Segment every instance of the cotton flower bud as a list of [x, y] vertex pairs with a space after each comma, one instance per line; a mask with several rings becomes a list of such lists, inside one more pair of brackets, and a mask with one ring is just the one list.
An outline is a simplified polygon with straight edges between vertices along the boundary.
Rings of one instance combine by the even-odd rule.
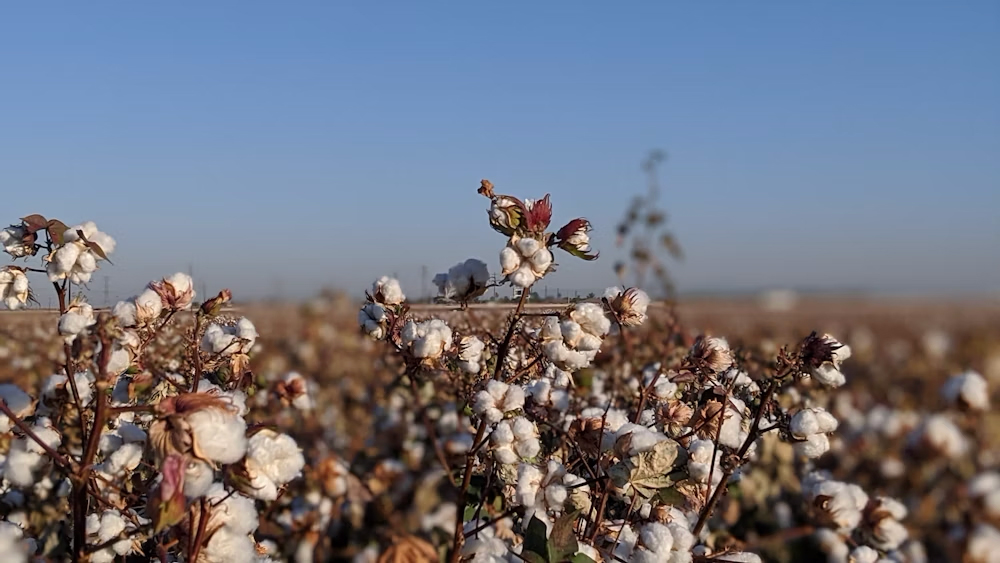
[[514, 235], [510, 240], [507, 247], [502, 250], [500, 256], [502, 272], [513, 285], [524, 288], [529, 287], [552, 270], [553, 258], [551, 251], [537, 239], [529, 237], [522, 237]]
[[443, 353], [452, 348], [452, 330], [443, 320], [434, 319], [421, 322], [408, 321], [404, 326], [400, 334], [403, 345], [409, 348], [415, 357], [422, 359], [435, 359], [441, 357]]
[[28, 303], [32, 298], [27, 277], [21, 268], [14, 266], [7, 266], [0, 269], [0, 299], [8, 309], [15, 310], [20, 308]]
[[381, 305], [377, 303], [366, 303], [359, 312], [358, 317], [359, 324], [363, 332], [373, 339], [378, 340], [385, 338], [387, 329], [388, 319], [388, 315], [386, 309]]
[[222, 308], [232, 300], [232, 292], [228, 289], [223, 289], [214, 297], [202, 303], [200, 310], [202, 314], [209, 316], [216, 316], [221, 312]]
[[231, 326], [212, 323], [206, 329], [201, 341], [201, 348], [210, 354], [224, 357], [236, 354], [248, 354], [257, 340], [258, 334], [252, 322], [245, 318], [241, 318], [236, 324]]
[[617, 287], [610, 287], [605, 291], [604, 300], [614, 317], [625, 327], [632, 327], [641, 325], [647, 318], [647, 309], [650, 301], [648, 295], [643, 291], [637, 288], [622, 289]]
[[984, 411], [989, 409], [989, 390], [986, 380], [979, 373], [968, 371], [951, 377], [941, 389], [941, 396], [949, 403], [964, 409], [974, 411]]
[[162, 301], [162, 305], [169, 310], [185, 310], [191, 307], [192, 302], [195, 296], [194, 285], [192, 278], [188, 274], [182, 273], [175, 273], [175, 274], [158, 282], [153, 282], [148, 286], [159, 295]]
[[38, 548], [35, 540], [24, 537], [24, 529], [19, 525], [11, 522], [11, 517], [8, 515], [8, 521], [4, 521], [0, 520], [0, 550], [10, 563], [27, 563], [33, 559], [28, 558], [35, 554]]
[[820, 383], [829, 387], [840, 387], [847, 381], [840, 369], [840, 364], [851, 356], [851, 351], [849, 346], [842, 344], [828, 334], [818, 336], [814, 333], [803, 341], [800, 356], [813, 377]]
[[401, 305], [406, 299], [399, 282], [395, 279], [387, 276], [383, 276], [374, 282], [372, 288], [372, 297], [375, 302], [383, 305], [392, 306]]
[[26, 227], [22, 225], [14, 225], [0, 230], [0, 243], [3, 247], [3, 250], [14, 258], [20, 258], [35, 255], [37, 248], [34, 243], [36, 239], [35, 233], [30, 233]]
[[717, 337], [709, 337], [707, 338], [700, 338], [695, 344], [691, 352], [691, 358], [701, 366], [715, 373], [723, 373], [733, 364], [734, 360], [733, 354], [726, 339]]

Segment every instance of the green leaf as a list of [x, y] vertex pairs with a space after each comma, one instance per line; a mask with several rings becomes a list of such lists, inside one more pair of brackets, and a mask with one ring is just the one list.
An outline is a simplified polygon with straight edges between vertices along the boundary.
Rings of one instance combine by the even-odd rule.
[[574, 525], [579, 515], [578, 510], [561, 516], [554, 522], [552, 530], [548, 540], [548, 553], [550, 563], [561, 563], [565, 561], [579, 550], [579, 546], [574, 529]]
[[585, 554], [581, 553], [576, 553], [569, 559], [569, 563], [596, 563], [595, 561]]
[[528, 524], [525, 536], [522, 552], [522, 556], [526, 556], [529, 553], [537, 555], [542, 562], [549, 562], [548, 551], [547, 528], [543, 522], [534, 515]]

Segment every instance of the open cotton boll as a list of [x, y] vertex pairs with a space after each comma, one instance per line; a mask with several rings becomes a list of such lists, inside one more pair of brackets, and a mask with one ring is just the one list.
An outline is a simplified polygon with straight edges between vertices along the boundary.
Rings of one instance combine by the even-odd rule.
[[204, 461], [192, 459], [188, 461], [185, 467], [184, 487], [183, 491], [186, 498], [197, 498], [206, 495], [212, 486], [214, 482], [215, 473], [212, 467]]
[[[16, 385], [8, 383], [0, 384], [0, 398], [17, 417], [22, 419], [31, 414], [34, 410], [34, 403], [33, 399]], [[0, 413], [0, 433], [5, 433], [10, 431], [13, 426], [13, 422], [4, 413]]]
[[34, 554], [36, 550], [35, 540], [24, 538], [24, 530], [16, 524], [6, 521], [0, 520], [0, 553], [4, 554], [5, 560], [10, 563], [28, 563], [29, 559], [29, 554]]
[[113, 316], [117, 318], [121, 326], [126, 327], [131, 327], [137, 324], [138, 311], [135, 302], [131, 300], [117, 302], [112, 311]]
[[527, 288], [534, 284], [536, 280], [536, 276], [529, 263], [526, 262], [521, 264], [519, 268], [510, 275], [509, 279], [512, 284], [518, 287]]
[[359, 311], [358, 318], [358, 322], [363, 331], [368, 335], [376, 340], [380, 340], [385, 336], [386, 332], [385, 324], [388, 319], [387, 311], [380, 305], [376, 303], [368, 303]]
[[405, 295], [398, 280], [387, 276], [383, 276], [373, 282], [372, 289], [372, 294], [376, 302], [386, 305], [400, 305], [406, 300]]
[[251, 437], [249, 441], [247, 456], [247, 468], [252, 473], [259, 473], [265, 476], [277, 485], [282, 486], [300, 475], [305, 463], [303, 455], [295, 440], [290, 436], [265, 429], [258, 432]]
[[830, 445], [827, 433], [837, 430], [838, 422], [833, 415], [821, 408], [807, 408], [796, 413], [792, 418], [789, 425], [789, 430], [792, 436], [799, 441], [794, 444], [796, 450], [799, 454], [811, 459], [819, 457], [829, 450]]
[[205, 497], [213, 503], [213, 508], [209, 520], [210, 526], [220, 525], [227, 527], [240, 534], [247, 535], [258, 529], [259, 519], [255, 504], [253, 500], [239, 493], [227, 490], [222, 483], [216, 482], [210, 488]]
[[234, 463], [242, 459], [247, 449], [248, 442], [245, 435], [246, 429], [246, 424], [242, 417], [227, 409], [215, 408], [205, 408], [186, 415], [186, 420], [190, 427], [193, 437], [195, 451], [200, 456], [208, 460], [224, 464]]
[[504, 275], [510, 275], [520, 268], [522, 260], [521, 257], [515, 249], [508, 246], [501, 250], [500, 255], [501, 273]]
[[989, 409], [989, 391], [987, 381], [978, 372], [968, 371], [953, 376], [942, 386], [941, 395], [950, 404], [976, 411], [983, 411]]
[[239, 561], [254, 562], [257, 557], [255, 544], [248, 534], [241, 534], [227, 527], [222, 527], [213, 533], [208, 542], [202, 550], [197, 563], [231, 563]]
[[136, 315], [136, 319], [139, 324], [143, 324], [148, 323], [153, 320], [158, 319], [163, 309], [163, 304], [160, 296], [153, 289], [146, 289], [135, 298]]

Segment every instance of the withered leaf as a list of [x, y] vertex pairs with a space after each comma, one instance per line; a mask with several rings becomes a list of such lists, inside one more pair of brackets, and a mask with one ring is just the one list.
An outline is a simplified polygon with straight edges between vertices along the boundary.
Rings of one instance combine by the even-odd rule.
[[39, 214], [33, 214], [25, 217], [21, 218], [29, 232], [35, 232], [44, 229], [47, 225], [47, 221], [45, 217]]
[[56, 219], [52, 219], [47, 222], [46, 226], [49, 236], [54, 243], [59, 244], [65, 244], [64, 235], [68, 228], [64, 223]]

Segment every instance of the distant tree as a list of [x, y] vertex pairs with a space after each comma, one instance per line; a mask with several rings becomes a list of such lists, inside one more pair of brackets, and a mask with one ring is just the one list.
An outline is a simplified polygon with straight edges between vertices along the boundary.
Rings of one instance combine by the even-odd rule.
[[667, 158], [667, 153], [654, 149], [642, 163], [642, 169], [646, 172], [648, 180], [647, 193], [634, 198], [624, 217], [617, 227], [617, 247], [628, 247], [628, 263], [621, 261], [617, 262], [614, 267], [622, 285], [627, 286], [646, 287], [647, 277], [651, 272], [658, 282], [664, 294], [669, 298], [674, 297], [675, 289], [672, 277], [665, 263], [666, 256], [677, 261], [683, 259], [683, 253], [673, 233], [666, 227], [667, 213], [657, 205], [660, 194], [659, 167]]

